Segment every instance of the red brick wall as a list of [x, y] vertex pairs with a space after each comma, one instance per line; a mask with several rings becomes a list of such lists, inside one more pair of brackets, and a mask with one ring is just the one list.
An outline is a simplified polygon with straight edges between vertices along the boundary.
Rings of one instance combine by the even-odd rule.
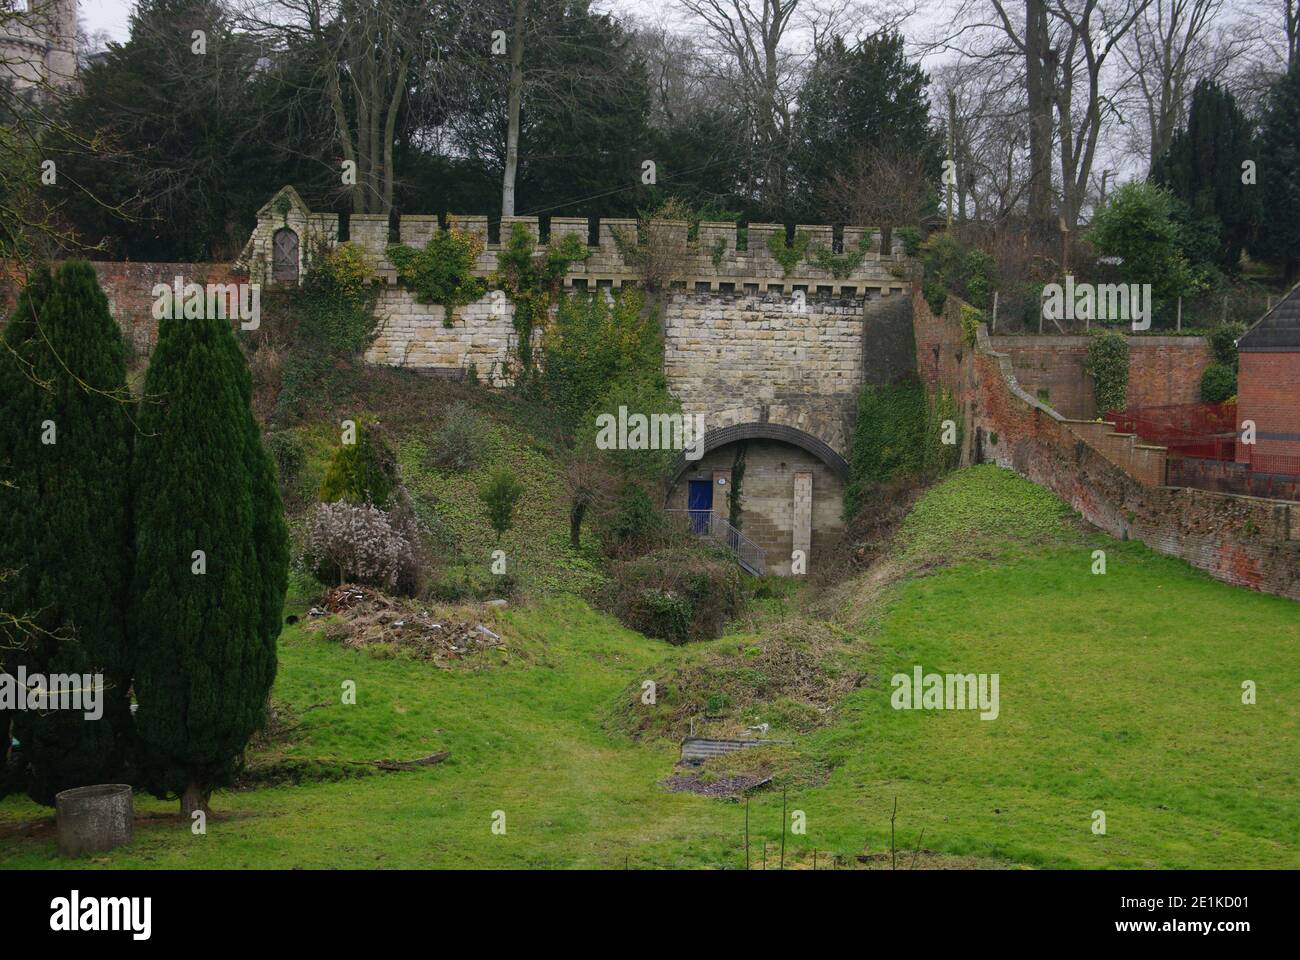
[[1200, 403], [1200, 378], [1212, 359], [1207, 339], [1202, 337], [1147, 336], [1143, 337], [1129, 337], [1130, 353], [1127, 406], [1131, 408], [1175, 404]]
[[[994, 350], [1010, 355], [1017, 380], [1026, 391], [1071, 419], [1091, 419], [1098, 416], [1091, 377], [1086, 371], [1088, 338], [1080, 336], [1004, 336], [990, 338]], [[1199, 402], [1200, 377], [1210, 360], [1208, 342], [1199, 337], [1129, 336], [1130, 355], [1127, 406], [1132, 407]]]
[[[185, 282], [210, 283], [228, 282], [234, 273], [228, 263], [166, 263], [98, 261], [93, 263], [100, 285], [107, 297], [111, 311], [121, 327], [129, 348], [139, 355], [147, 355], [156, 340], [158, 323], [152, 316], [154, 285], [161, 283], [172, 285], [179, 274]], [[0, 263], [0, 310], [6, 314], [12, 309], [23, 280], [14, 263]]]
[[101, 287], [108, 298], [110, 309], [118, 322], [129, 345], [137, 355], [147, 355], [156, 341], [157, 322], [152, 315], [154, 299], [152, 291], [156, 284], [172, 285], [178, 275], [185, 281], [203, 284], [228, 282], [232, 276], [231, 265], [223, 263], [187, 263], [109, 262], [94, 262]]
[[962, 336], [955, 316], [934, 317], [917, 289], [913, 296], [920, 376], [926, 383], [951, 388], [962, 404], [968, 428], [964, 461], [995, 462], [1054, 492], [1095, 525], [1113, 536], [1139, 540], [1161, 553], [1178, 556], [1222, 581], [1300, 600], [1300, 504], [1198, 490], [1146, 485], [1117, 467], [1062, 420], [1036, 404], [1007, 380], [1011, 364], [993, 351], [986, 336], [977, 349], [959, 348]]
[[[1266, 352], [1246, 351], [1239, 354], [1238, 393], [1238, 417], [1240, 421], [1251, 420], [1255, 423], [1257, 439], [1253, 449], [1248, 451], [1239, 441], [1237, 445], [1237, 460], [1242, 461], [1270, 457], [1300, 458], [1300, 351], [1282, 352]], [[1257, 469], [1265, 465], [1257, 463]]]

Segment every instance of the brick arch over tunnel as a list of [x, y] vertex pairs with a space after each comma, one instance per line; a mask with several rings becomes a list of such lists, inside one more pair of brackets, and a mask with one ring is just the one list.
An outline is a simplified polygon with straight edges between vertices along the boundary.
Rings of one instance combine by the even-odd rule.
[[[843, 457], [822, 440], [797, 428], [768, 422], [755, 422], [730, 425], [709, 431], [704, 438], [703, 454], [742, 440], [763, 439], [785, 442], [801, 448], [821, 461], [842, 480], [848, 480], [848, 463]], [[673, 485], [679, 481], [690, 464], [682, 453], [674, 462], [669, 475]]]

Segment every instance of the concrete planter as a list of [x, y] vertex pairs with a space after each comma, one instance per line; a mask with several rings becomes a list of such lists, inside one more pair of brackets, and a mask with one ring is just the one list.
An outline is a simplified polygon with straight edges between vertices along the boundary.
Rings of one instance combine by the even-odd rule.
[[123, 784], [101, 784], [70, 789], [58, 793], [55, 798], [59, 855], [69, 857], [107, 851], [130, 841], [133, 835], [133, 799], [131, 786]]

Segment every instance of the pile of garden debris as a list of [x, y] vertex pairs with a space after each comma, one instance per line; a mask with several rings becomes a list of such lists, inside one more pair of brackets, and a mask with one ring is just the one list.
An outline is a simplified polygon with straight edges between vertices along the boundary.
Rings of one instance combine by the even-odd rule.
[[480, 621], [459, 619], [432, 612], [415, 601], [392, 598], [373, 588], [346, 584], [329, 590], [319, 607], [312, 607], [312, 619], [332, 614], [338, 616], [338, 621], [325, 626], [326, 635], [340, 640], [345, 647], [365, 648], [383, 645], [418, 659], [445, 662], [492, 650], [505, 651], [505, 642], [500, 635]]
[[762, 772], [710, 778], [703, 776], [698, 772], [690, 772], [685, 774], [676, 774], [662, 781], [662, 785], [671, 792], [687, 792], [703, 796], [726, 797], [742, 795], [751, 790], [768, 784], [772, 779], [771, 774]]

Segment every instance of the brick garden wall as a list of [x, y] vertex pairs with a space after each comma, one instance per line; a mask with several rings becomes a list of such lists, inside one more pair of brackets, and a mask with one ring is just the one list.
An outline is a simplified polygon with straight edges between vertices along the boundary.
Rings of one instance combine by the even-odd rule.
[[962, 405], [968, 428], [964, 462], [995, 462], [1056, 493], [1096, 526], [1115, 537], [1139, 540], [1159, 552], [1182, 558], [1222, 581], [1300, 600], [1300, 504], [1151, 484], [1120, 467], [1095, 444], [1082, 437], [1072, 424], [1019, 386], [1009, 357], [996, 351], [982, 327], [976, 347], [964, 344], [956, 314], [959, 306], [951, 296], [943, 317], [932, 314], [917, 288], [912, 296], [916, 320], [919, 372], [928, 385], [951, 388]]
[[[239, 278], [230, 264], [222, 263], [182, 262], [175, 263], [92, 261], [99, 283], [109, 302], [110, 311], [119, 324], [130, 351], [137, 356], [147, 356], [157, 338], [157, 320], [153, 318], [153, 286], [162, 283], [172, 287], [177, 276], [181, 276], [185, 283], [227, 283]], [[0, 268], [0, 310], [7, 314], [15, 304], [17, 293], [25, 279], [13, 263], [1, 263]]]
[[201, 284], [233, 282], [236, 278], [231, 265], [222, 263], [169, 263], [100, 261], [93, 263], [101, 286], [108, 299], [110, 309], [122, 330], [130, 348], [136, 356], [147, 356], [157, 339], [157, 320], [153, 318], [153, 289], [156, 284], [173, 285], [176, 277], [181, 276], [186, 283], [192, 282]]
[[[1085, 369], [1089, 339], [1085, 336], [991, 336], [992, 348], [1009, 356], [1018, 382], [1031, 395], [1049, 404], [1066, 418], [1091, 419], [1098, 416], [1092, 379]], [[1127, 406], [1135, 407], [1199, 402], [1200, 378], [1211, 358], [1207, 341], [1201, 337], [1161, 336], [1128, 336], [1130, 355]]]

